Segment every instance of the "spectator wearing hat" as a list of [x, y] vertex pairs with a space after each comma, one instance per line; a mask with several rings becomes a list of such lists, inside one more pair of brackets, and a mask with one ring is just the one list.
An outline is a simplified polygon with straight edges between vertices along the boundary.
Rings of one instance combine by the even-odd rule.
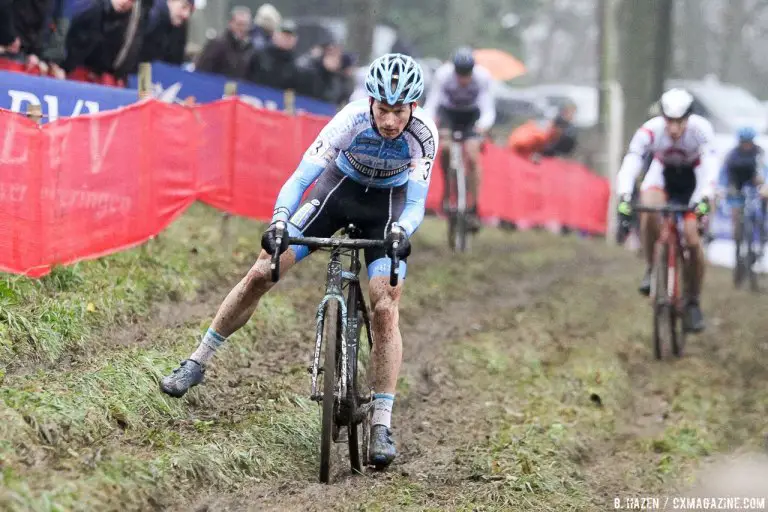
[[254, 54], [249, 73], [249, 80], [270, 87], [281, 89], [296, 89], [299, 78], [299, 70], [296, 63], [295, 49], [298, 39], [296, 33], [296, 24], [291, 20], [286, 20], [281, 23], [279, 28], [275, 31], [269, 44]]
[[141, 54], [141, 61], [146, 62], [161, 61], [180, 66], [184, 61], [188, 30], [188, 21], [194, 9], [194, 0], [157, 0], [150, 14], [146, 33], [144, 37]]
[[251, 42], [255, 50], [259, 51], [269, 45], [275, 32], [281, 24], [282, 18], [278, 10], [272, 4], [266, 3], [259, 7], [254, 18], [254, 26], [251, 32]]
[[195, 70], [223, 75], [233, 79], [241, 79], [247, 77], [253, 50], [249, 35], [251, 28], [251, 12], [249, 8], [241, 6], [232, 8], [230, 21], [226, 33], [215, 39], [208, 42], [199, 56]]

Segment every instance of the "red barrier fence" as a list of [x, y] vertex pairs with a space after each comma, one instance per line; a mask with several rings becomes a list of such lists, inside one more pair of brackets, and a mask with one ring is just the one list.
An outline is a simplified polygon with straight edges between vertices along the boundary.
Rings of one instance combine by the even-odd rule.
[[[0, 270], [40, 277], [49, 271], [52, 264], [66, 264], [115, 252], [141, 243], [164, 229], [193, 202], [199, 199], [228, 212], [262, 220], [270, 219], [277, 193], [327, 119], [303, 115], [294, 117], [278, 112], [257, 109], [234, 98], [191, 108], [149, 101], [118, 110], [56, 121], [40, 127], [18, 114], [0, 110]], [[604, 232], [609, 184], [577, 164], [555, 160], [536, 165], [513, 156], [505, 150], [489, 144], [484, 156], [485, 175], [481, 198], [481, 214], [524, 224], [554, 222], [594, 232]], [[435, 172], [427, 205], [437, 208], [442, 187], [441, 173]]]

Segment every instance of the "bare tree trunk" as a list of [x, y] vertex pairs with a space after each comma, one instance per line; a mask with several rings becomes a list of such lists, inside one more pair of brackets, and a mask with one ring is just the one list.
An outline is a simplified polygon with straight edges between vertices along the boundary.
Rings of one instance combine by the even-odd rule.
[[475, 44], [475, 35], [479, 29], [480, 18], [482, 11], [478, 6], [467, 0], [448, 0], [448, 8], [446, 11], [450, 34], [448, 36], [447, 40], [451, 42], [451, 47], [454, 49], [460, 46], [467, 45], [471, 46]]
[[359, 55], [361, 63], [367, 63], [371, 58], [373, 38], [373, 34], [376, 23], [376, 17], [380, 8], [377, 4], [375, 0], [346, 0], [345, 4], [348, 14], [347, 21], [348, 31], [346, 40], [348, 48], [355, 52]]
[[708, 26], [704, 17], [704, 12], [711, 7], [709, 2], [705, 0], [683, 0], [681, 23], [678, 27], [678, 33], [682, 40], [682, 45], [684, 49], [682, 64], [679, 69], [682, 78], [701, 79], [710, 68], [710, 58], [708, 54], [708, 43], [713, 37], [712, 32]]
[[740, 43], [742, 27], [745, 20], [745, 4], [744, 0], [731, 0], [727, 8], [723, 8], [723, 18], [720, 25], [724, 28], [720, 44], [720, 51], [718, 67], [719, 73], [719, 77], [721, 81], [729, 81], [733, 67], [733, 62], [736, 56], [735, 52]]
[[[667, 0], [630, 0], [622, 3], [619, 18], [619, 31], [621, 35], [621, 63], [620, 78], [625, 100], [624, 134], [627, 139], [632, 136], [636, 128], [648, 118], [648, 109], [658, 97], [659, 91], [663, 89], [670, 51], [671, 25], [668, 20], [671, 16], [671, 2]], [[658, 26], [657, 30], [649, 35], [648, 28]], [[662, 16], [667, 16], [667, 20], [662, 22]]]
[[660, 97], [664, 90], [664, 82], [667, 77], [671, 60], [672, 44], [672, 31], [674, 26], [673, 19], [673, 0], [657, 0], [657, 18], [654, 55], [654, 78], [652, 96], [656, 98]]

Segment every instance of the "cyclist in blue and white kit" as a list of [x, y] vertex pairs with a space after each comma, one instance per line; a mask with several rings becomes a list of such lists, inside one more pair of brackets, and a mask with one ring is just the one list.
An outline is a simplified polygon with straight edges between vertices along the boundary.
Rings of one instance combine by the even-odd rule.
[[[726, 200], [726, 205], [730, 208], [734, 240], [736, 244], [737, 258], [739, 252], [742, 235], [742, 219], [745, 203], [745, 197], [744, 192], [749, 188], [755, 190], [764, 183], [765, 165], [765, 159], [764, 150], [755, 143], [756, 131], [750, 127], [744, 127], [737, 131], [738, 145], [727, 154], [720, 174], [719, 187]], [[764, 229], [761, 224], [761, 240], [765, 239]], [[761, 203], [763, 216], [765, 216], [765, 201]]]
[[[390, 428], [394, 394], [402, 357], [402, 341], [398, 325], [402, 280], [395, 288], [389, 285], [389, 271], [394, 242], [398, 242], [397, 254], [401, 259], [400, 277], [405, 278], [406, 260], [411, 251], [409, 239], [422, 222], [433, 163], [438, 145], [438, 136], [435, 124], [416, 103], [424, 89], [422, 69], [411, 57], [400, 54], [387, 54], [375, 60], [370, 66], [366, 80], [367, 98], [350, 103], [327, 124], [306, 152], [298, 168], [283, 186], [277, 198], [271, 225], [262, 236], [263, 250], [253, 267], [228, 295], [195, 352], [160, 383], [162, 391], [179, 398], [191, 387], [202, 382], [206, 365], [228, 337], [246, 323], [255, 310], [261, 296], [271, 288], [270, 254], [281, 253], [281, 275], [309, 254], [305, 246], [276, 245], [275, 232], [278, 225], [286, 226], [291, 236], [327, 237], [351, 223], [359, 227], [364, 238], [385, 239], [387, 249], [366, 250], [374, 343], [371, 359], [374, 393], [370, 451], [370, 459], [375, 466], [386, 467], [395, 458], [396, 452]], [[305, 201], [299, 205], [303, 194], [315, 182], [314, 187]]]

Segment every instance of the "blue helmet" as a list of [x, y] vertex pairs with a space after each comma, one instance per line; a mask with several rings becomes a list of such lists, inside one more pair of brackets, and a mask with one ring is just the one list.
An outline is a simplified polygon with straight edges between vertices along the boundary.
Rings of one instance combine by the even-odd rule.
[[472, 73], [475, 63], [473, 52], [470, 47], [459, 47], [456, 51], [453, 57], [454, 68], [457, 74], [466, 76]]
[[749, 142], [753, 141], [757, 134], [754, 128], [748, 127], [743, 127], [738, 130], [737, 135], [740, 142]]
[[419, 64], [410, 56], [398, 53], [390, 53], [382, 56], [373, 61], [370, 66], [366, 77], [365, 86], [369, 95], [376, 100], [390, 105], [405, 104], [417, 101], [422, 95], [424, 88], [424, 82], [422, 70]]

